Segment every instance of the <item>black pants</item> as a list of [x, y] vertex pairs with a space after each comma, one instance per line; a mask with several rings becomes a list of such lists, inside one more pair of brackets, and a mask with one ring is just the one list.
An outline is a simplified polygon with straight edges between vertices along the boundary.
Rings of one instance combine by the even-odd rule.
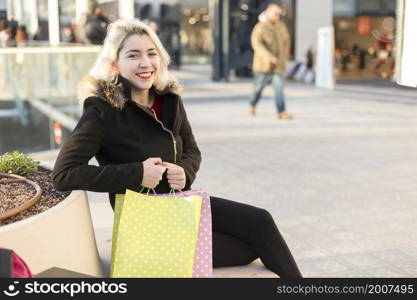
[[285, 241], [281, 235], [270, 213], [266, 210], [245, 204], [232, 201], [211, 196], [212, 223], [213, 229], [213, 264], [215, 268], [219, 267], [243, 265], [248, 264], [259, 257], [267, 269], [277, 274], [282, 278], [301, 278], [302, 276], [292, 255]]

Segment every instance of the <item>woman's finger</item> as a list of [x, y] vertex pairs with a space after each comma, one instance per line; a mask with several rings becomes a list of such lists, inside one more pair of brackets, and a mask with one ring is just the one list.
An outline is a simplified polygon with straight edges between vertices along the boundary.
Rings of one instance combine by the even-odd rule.
[[166, 178], [171, 179], [185, 179], [185, 176], [182, 174], [170, 174], [166, 176], [168, 177]]
[[167, 177], [169, 176], [173, 177], [171, 176], [178, 176], [180, 175], [175, 173], [169, 172], [167, 172]]
[[168, 178], [168, 181], [171, 182], [184, 182], [185, 180], [185, 178], [179, 177], [175, 177], [171, 178]]
[[173, 184], [181, 184], [185, 182], [185, 180], [168, 180], [168, 183]]
[[179, 168], [167, 168], [167, 174], [182, 174], [183, 172], [183, 170]]
[[168, 181], [185, 181], [185, 178], [179, 177], [168, 177], [168, 179], [167, 177]]
[[174, 189], [180, 190], [184, 188], [184, 185], [175, 184], [171, 184], [170, 187]]

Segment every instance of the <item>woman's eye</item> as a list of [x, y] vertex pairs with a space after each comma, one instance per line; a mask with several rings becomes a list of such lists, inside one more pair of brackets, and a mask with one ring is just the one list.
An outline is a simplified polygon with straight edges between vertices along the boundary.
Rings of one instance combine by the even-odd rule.
[[149, 56], [155, 56], [158, 54], [156, 52], [153, 52], [149, 53]]

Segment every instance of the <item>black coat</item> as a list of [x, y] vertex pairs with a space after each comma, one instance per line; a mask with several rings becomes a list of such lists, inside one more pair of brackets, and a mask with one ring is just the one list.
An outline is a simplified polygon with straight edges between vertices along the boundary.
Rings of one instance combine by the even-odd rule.
[[[52, 175], [54, 188], [61, 191], [76, 190], [84, 190], [109, 193], [110, 203], [114, 206], [115, 194], [124, 193], [127, 188], [139, 192], [143, 176], [143, 167], [142, 162], [150, 157], [159, 157], [164, 161], [174, 163], [184, 168], [186, 176], [186, 190], [190, 189], [200, 165], [201, 155], [195, 140], [181, 99], [178, 95], [171, 92], [164, 93], [163, 116], [162, 122], [157, 120], [152, 110], [133, 101], [130, 96], [130, 88], [123, 78], [118, 85], [102, 81], [97, 82], [93, 97], [88, 97], [84, 102], [82, 115], [76, 127], [69, 138], [62, 147], [59, 154]], [[168, 193], [170, 189], [165, 173], [160, 183], [155, 189], [157, 193]], [[101, 166], [88, 165], [89, 161], [94, 155]]]

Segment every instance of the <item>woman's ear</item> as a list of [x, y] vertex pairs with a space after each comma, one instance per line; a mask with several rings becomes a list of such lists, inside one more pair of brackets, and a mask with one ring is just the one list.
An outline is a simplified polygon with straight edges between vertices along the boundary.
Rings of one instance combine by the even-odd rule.
[[117, 75], [119, 72], [119, 70], [117, 62], [112, 62], [111, 65], [112, 71], [116, 73]]

